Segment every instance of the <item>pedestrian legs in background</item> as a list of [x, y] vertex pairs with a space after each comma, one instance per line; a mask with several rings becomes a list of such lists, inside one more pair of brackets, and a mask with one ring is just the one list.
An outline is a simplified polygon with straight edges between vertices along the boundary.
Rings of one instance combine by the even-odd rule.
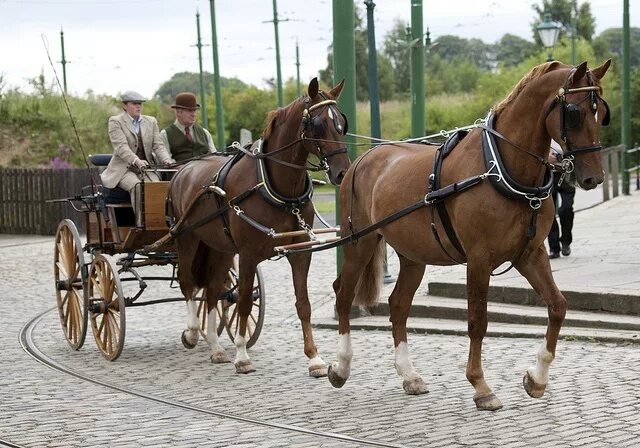
[[[552, 196], [557, 212], [559, 220], [554, 216], [554, 220], [548, 237], [549, 249], [549, 258], [554, 259], [560, 257], [560, 252], [564, 256], [571, 255], [572, 231], [574, 216], [573, 206], [575, 194], [575, 187], [567, 182], [563, 182], [559, 187], [554, 182], [554, 187], [552, 191]], [[561, 202], [558, 208], [558, 200]]]

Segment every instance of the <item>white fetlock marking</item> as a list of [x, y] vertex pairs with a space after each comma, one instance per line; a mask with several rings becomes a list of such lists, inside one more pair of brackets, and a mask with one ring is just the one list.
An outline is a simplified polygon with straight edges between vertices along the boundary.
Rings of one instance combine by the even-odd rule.
[[345, 334], [339, 335], [338, 340], [338, 354], [337, 352], [338, 361], [332, 364], [332, 367], [337, 375], [342, 378], [345, 379], [349, 378], [351, 361], [353, 356], [353, 352], [351, 343], [350, 332]]
[[318, 355], [313, 358], [309, 360], [309, 368], [312, 370], [326, 367], [326, 364], [322, 358]]
[[403, 341], [396, 347], [395, 352], [395, 367], [398, 374], [403, 377], [403, 380], [413, 380], [421, 377], [416, 371], [409, 356], [408, 346], [407, 343]]
[[219, 343], [217, 332], [217, 313], [214, 307], [208, 315], [207, 327], [205, 339], [210, 348], [212, 354], [220, 353], [220, 352], [224, 351], [223, 347]]
[[535, 367], [531, 367], [528, 369], [528, 373], [537, 384], [544, 385], [548, 384], [549, 372], [549, 367], [551, 363], [554, 359], [554, 355], [548, 351], [546, 347], [547, 345], [546, 339], [545, 339], [539, 349], [537, 355], [537, 359]]
[[187, 328], [192, 331], [198, 331], [199, 327], [199, 322], [197, 314], [197, 301], [193, 300], [186, 301], [187, 313]]
[[245, 361], [249, 361], [250, 359], [247, 353], [246, 348], [246, 339], [243, 337], [238, 335], [235, 339], [236, 351], [236, 357], [234, 361], [235, 365], [239, 362]]

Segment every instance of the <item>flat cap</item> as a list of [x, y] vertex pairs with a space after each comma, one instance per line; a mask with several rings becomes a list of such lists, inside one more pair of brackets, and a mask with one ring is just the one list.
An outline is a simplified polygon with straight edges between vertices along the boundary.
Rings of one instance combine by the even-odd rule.
[[129, 91], [125, 91], [121, 96], [121, 100], [123, 103], [132, 102], [145, 102], [147, 99], [137, 92], [130, 90]]

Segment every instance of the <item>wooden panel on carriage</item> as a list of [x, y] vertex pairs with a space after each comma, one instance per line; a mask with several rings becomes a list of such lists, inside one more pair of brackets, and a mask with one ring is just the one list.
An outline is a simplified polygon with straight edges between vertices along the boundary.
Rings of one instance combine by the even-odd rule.
[[147, 231], [156, 230], [162, 230], [166, 233], [168, 229], [165, 218], [165, 204], [169, 187], [169, 182], [162, 181], [156, 182], [146, 182], [143, 184], [144, 218], [144, 226]]

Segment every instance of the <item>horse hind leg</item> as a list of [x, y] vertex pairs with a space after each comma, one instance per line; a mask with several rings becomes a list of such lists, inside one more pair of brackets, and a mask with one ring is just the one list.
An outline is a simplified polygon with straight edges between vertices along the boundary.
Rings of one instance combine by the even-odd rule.
[[490, 267], [488, 261], [478, 258], [469, 258], [467, 266], [467, 297], [468, 319], [468, 332], [470, 340], [470, 346], [466, 371], [466, 377], [475, 389], [474, 399], [477, 409], [494, 411], [502, 408], [502, 403], [486, 382], [482, 366], [482, 344], [487, 328], [487, 297], [490, 275]]
[[[336, 295], [336, 306], [339, 321], [338, 328], [339, 332], [338, 341], [337, 361], [332, 363], [329, 367], [327, 376], [332, 386], [339, 388], [343, 386], [349, 378], [353, 353], [350, 334], [350, 320], [349, 316], [354, 299], [358, 294], [358, 303], [372, 305], [378, 300], [381, 281], [381, 265], [384, 253], [383, 241], [379, 236], [371, 234], [362, 238], [354, 245], [345, 245], [342, 269], [340, 274], [333, 284]], [[367, 278], [366, 283], [361, 280]]]
[[548, 311], [548, 324], [545, 338], [537, 353], [535, 366], [528, 368], [524, 375], [523, 384], [525, 390], [532, 398], [540, 398], [544, 394], [549, 378], [549, 367], [554, 358], [559, 334], [567, 309], [567, 301], [558, 288], [553, 278], [546, 249], [542, 245], [527, 255], [522, 257], [515, 266], [519, 271], [529, 282], [534, 289], [547, 303]]
[[238, 287], [238, 297], [236, 306], [238, 323], [238, 330], [235, 336], [236, 355], [234, 361], [236, 373], [250, 373], [256, 371], [247, 352], [246, 344], [249, 336], [247, 326], [247, 321], [253, 305], [253, 289], [254, 279], [257, 263], [253, 260], [248, 260], [246, 255], [241, 254], [240, 257]]
[[403, 388], [407, 394], [412, 395], [424, 394], [428, 392], [428, 388], [420, 375], [415, 369], [409, 355], [406, 324], [414, 295], [421, 282], [424, 275], [425, 265], [415, 263], [398, 254], [400, 261], [400, 271], [394, 289], [389, 298], [390, 315], [395, 351], [395, 367], [397, 372], [403, 379]]
[[189, 349], [193, 349], [197, 344], [199, 336], [199, 321], [197, 315], [197, 302], [193, 299], [197, 289], [196, 280], [192, 273], [192, 266], [198, 255], [196, 248], [198, 248], [198, 241], [193, 238], [186, 237], [177, 240], [178, 252], [178, 279], [182, 293], [186, 300], [187, 318], [187, 329], [182, 332], [181, 339], [184, 346]]
[[213, 364], [229, 363], [230, 359], [224, 348], [220, 345], [217, 330], [218, 326], [217, 317], [217, 304], [230, 268], [233, 260], [233, 255], [214, 252], [209, 250], [208, 262], [210, 269], [209, 283], [206, 289], [207, 307], [207, 325], [206, 332], [203, 336], [209, 347], [211, 352], [210, 359]]

